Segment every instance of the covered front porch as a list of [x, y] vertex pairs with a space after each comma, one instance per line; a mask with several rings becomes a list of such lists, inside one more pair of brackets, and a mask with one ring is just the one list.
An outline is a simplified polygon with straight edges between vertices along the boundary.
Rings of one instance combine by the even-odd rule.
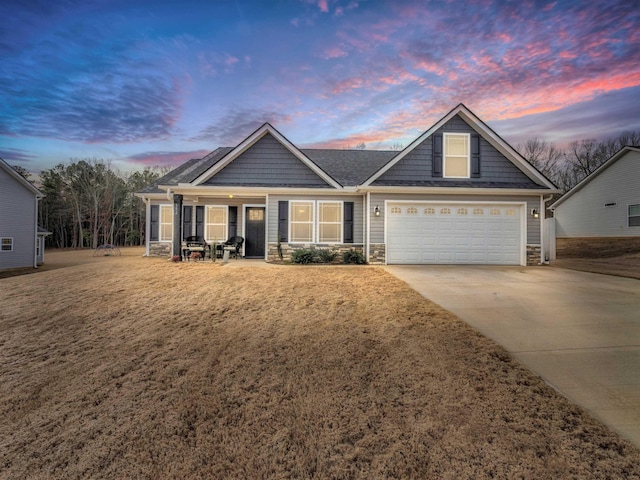
[[194, 244], [199, 243], [209, 252], [212, 246], [219, 246], [235, 237], [242, 237], [242, 244], [238, 252], [239, 257], [247, 258], [266, 259], [266, 218], [267, 200], [265, 196], [207, 195], [207, 196], [172, 193], [166, 196], [172, 202], [162, 201], [150, 202], [148, 214], [150, 237], [147, 246], [147, 254], [151, 256], [178, 256], [181, 261], [189, 250], [187, 240]]

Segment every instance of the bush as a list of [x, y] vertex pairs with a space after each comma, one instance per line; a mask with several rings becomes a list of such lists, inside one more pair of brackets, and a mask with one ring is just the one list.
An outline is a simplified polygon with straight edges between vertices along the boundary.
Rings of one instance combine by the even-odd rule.
[[336, 251], [324, 249], [320, 249], [317, 253], [318, 258], [320, 262], [325, 263], [331, 263], [337, 258], [338, 254]]
[[292, 262], [298, 264], [309, 264], [313, 262], [316, 257], [316, 253], [314, 249], [303, 249], [305, 248], [294, 251], [291, 256]]
[[343, 262], [346, 264], [365, 264], [366, 262], [364, 255], [360, 252], [352, 249], [343, 253]]

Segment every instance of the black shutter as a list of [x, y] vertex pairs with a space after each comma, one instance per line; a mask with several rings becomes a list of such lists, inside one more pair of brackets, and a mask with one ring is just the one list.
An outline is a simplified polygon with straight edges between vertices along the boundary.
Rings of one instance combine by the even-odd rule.
[[150, 241], [158, 241], [159, 237], [159, 205], [151, 205], [150, 210]]
[[354, 243], [354, 202], [344, 202], [344, 243]]
[[192, 216], [193, 206], [183, 206], [183, 217], [182, 236], [183, 240], [192, 235]]
[[278, 240], [281, 242], [288, 242], [288, 205], [289, 201], [278, 201]]
[[228, 213], [228, 230], [229, 238], [233, 237], [237, 235], [237, 206], [229, 206]]
[[480, 136], [477, 134], [472, 134], [470, 138], [471, 144], [471, 178], [480, 178]]
[[432, 135], [432, 177], [442, 177], [443, 175], [442, 171], [443, 159], [443, 135], [440, 133]]
[[204, 239], [204, 219], [205, 215], [204, 206], [196, 206], [196, 236], [200, 237], [200, 238]]

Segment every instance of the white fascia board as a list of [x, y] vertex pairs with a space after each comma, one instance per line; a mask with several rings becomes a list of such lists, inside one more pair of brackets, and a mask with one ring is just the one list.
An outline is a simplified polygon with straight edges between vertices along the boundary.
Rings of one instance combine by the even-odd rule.
[[455, 116], [459, 114], [464, 120], [486, 140], [508, 159], [513, 163], [526, 175], [535, 182], [541, 184], [550, 190], [556, 192], [557, 188], [517, 152], [466, 107], [461, 103], [435, 124], [416, 139], [399, 154], [361, 185], [366, 188], [397, 163], [420, 144]]
[[199, 185], [211, 178], [268, 133], [275, 137], [279, 142], [316, 174], [331, 186], [337, 189], [342, 189], [341, 185], [325, 172], [321, 169], [273, 127], [268, 123], [265, 124], [244, 140], [233, 150], [222, 159], [193, 181], [193, 185]]
[[521, 195], [536, 195], [538, 196], [550, 193], [555, 193], [548, 190], [532, 189], [502, 188], [484, 188], [462, 187], [404, 187], [400, 188], [393, 186], [374, 186], [361, 190], [366, 192], [375, 193], [396, 194], [400, 195], [405, 194], [427, 194], [450, 195], [464, 194], [465, 195]]
[[548, 207], [553, 210], [562, 203], [579, 191], [598, 176], [610, 166], [631, 151], [640, 152], [640, 148], [636, 147], [623, 147], [589, 175], [582, 180], [576, 185], [572, 189], [551, 205]]
[[469, 110], [463, 106], [457, 113], [477, 131], [495, 148], [514, 164], [526, 175], [533, 181], [542, 185], [551, 190], [558, 191], [557, 187], [523, 157], [496, 133]]
[[7, 162], [0, 158], [0, 166], [11, 176], [22, 185], [26, 188], [32, 193], [39, 199], [44, 197], [44, 194], [37, 189], [36, 187], [23, 177], [10, 166]]
[[460, 104], [446, 115], [439, 121], [412, 142], [403, 150], [362, 184], [362, 187], [367, 187], [406, 156], [409, 153], [430, 136], [438, 129], [457, 114], [464, 105]]
[[230, 185], [221, 186], [195, 185], [186, 184], [171, 187], [172, 193], [194, 196], [205, 197], [226, 197], [231, 194], [235, 196], [252, 197], [270, 195], [304, 194], [319, 195], [338, 195], [359, 194], [355, 188], [342, 188], [338, 190], [330, 188], [276, 187], [272, 188], [268, 187], [254, 187], [248, 186], [238, 187]]

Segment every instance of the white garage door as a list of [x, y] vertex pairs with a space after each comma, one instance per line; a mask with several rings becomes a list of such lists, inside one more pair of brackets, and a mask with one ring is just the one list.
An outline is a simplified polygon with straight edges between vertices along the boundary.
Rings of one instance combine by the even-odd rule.
[[517, 265], [521, 264], [523, 245], [521, 221], [523, 207], [519, 205], [496, 204], [416, 203], [402, 203], [388, 202], [387, 207], [387, 264], [488, 264]]

